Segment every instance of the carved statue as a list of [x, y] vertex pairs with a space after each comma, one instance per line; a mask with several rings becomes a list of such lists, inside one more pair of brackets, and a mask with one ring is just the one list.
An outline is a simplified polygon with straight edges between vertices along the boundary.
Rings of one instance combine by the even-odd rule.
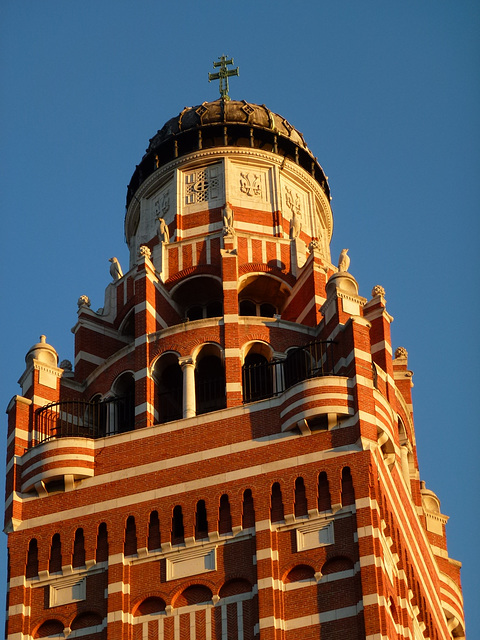
[[89, 297], [86, 295], [81, 295], [78, 299], [77, 304], [80, 309], [82, 306], [89, 307], [91, 306], [91, 303]]
[[406, 358], [408, 357], [408, 353], [406, 349], [406, 348], [399, 346], [395, 351], [395, 358]]
[[151, 252], [150, 248], [146, 245], [141, 245], [139, 248], [138, 254], [140, 258], [141, 257], [144, 256], [148, 258], [151, 258]]
[[113, 257], [108, 260], [112, 263], [110, 267], [110, 276], [111, 274], [113, 280], [116, 281], [122, 278], [123, 276], [123, 272], [119, 263], [119, 262], [116, 257]]
[[375, 285], [373, 288], [371, 293], [372, 297], [375, 297], [379, 295], [381, 296], [385, 296], [385, 289], [380, 285]]
[[347, 256], [348, 249], [342, 249], [339, 259], [338, 266], [338, 270], [341, 272], [347, 272], [350, 264], [350, 259], [348, 255]]
[[223, 210], [223, 219], [224, 233], [232, 233], [233, 231], [234, 213], [232, 209], [227, 202]]
[[72, 363], [67, 359], [61, 361], [59, 367], [63, 369], [64, 371], [71, 372], [73, 369]]
[[168, 225], [167, 224], [164, 219], [165, 218], [158, 217], [157, 219], [158, 223], [157, 234], [160, 242], [165, 243], [169, 243], [169, 238], [170, 238]]
[[312, 238], [312, 239], [308, 247], [309, 252], [311, 253], [315, 250], [319, 250], [321, 247], [320, 243], [318, 239], [319, 238]]
[[301, 231], [302, 225], [301, 217], [299, 213], [295, 212], [294, 211], [291, 221], [290, 231], [290, 235], [291, 239], [295, 239], [299, 237]]

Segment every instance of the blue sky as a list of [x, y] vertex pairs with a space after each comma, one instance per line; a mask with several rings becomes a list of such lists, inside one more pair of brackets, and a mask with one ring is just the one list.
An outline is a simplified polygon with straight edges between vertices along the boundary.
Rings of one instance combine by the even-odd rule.
[[[266, 105], [298, 127], [329, 177], [334, 218], [333, 259], [348, 246], [352, 272], [366, 298], [375, 284], [385, 286], [394, 345], [407, 347], [414, 376], [414, 410], [421, 477], [440, 498], [443, 512], [451, 517], [447, 527], [450, 556], [463, 562], [463, 582], [469, 640], [480, 636], [480, 555], [478, 542], [479, 438], [477, 395], [479, 387], [479, 188], [480, 6], [467, 0], [340, 1], [210, 3], [115, 0], [68, 2], [64, 0], [5, 0], [0, 10], [1, 135], [0, 182], [2, 197], [1, 271], [3, 356], [0, 405], [6, 408], [11, 397], [20, 391], [16, 382], [23, 371], [25, 353], [43, 332], [62, 358], [73, 359], [73, 328], [79, 295], [88, 294], [94, 308], [103, 306], [103, 291], [109, 281], [109, 258], [115, 254], [126, 268], [128, 260], [123, 234], [126, 186], [150, 139], [168, 118], [189, 106], [218, 98], [217, 83], [207, 83], [213, 61], [224, 53], [233, 57], [241, 75], [230, 82], [230, 95], [235, 98]], [[0, 571], [5, 572], [5, 539], [2, 535]], [[5, 438], [6, 418], [0, 437]]]

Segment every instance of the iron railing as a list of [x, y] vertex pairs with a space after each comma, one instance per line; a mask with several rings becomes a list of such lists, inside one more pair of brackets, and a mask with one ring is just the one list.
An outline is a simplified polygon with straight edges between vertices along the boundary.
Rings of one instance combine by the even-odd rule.
[[242, 370], [243, 394], [244, 402], [250, 402], [278, 395], [298, 382], [311, 378], [334, 374], [334, 341], [316, 341], [289, 351], [285, 359], [249, 365], [244, 365]]
[[51, 403], [36, 410], [35, 415], [35, 433], [34, 444], [38, 444], [52, 438], [73, 437], [80, 437], [97, 438], [133, 430], [134, 426], [134, 407], [130, 398], [124, 397], [117, 397], [97, 402], [91, 402], [80, 400], [70, 400]]

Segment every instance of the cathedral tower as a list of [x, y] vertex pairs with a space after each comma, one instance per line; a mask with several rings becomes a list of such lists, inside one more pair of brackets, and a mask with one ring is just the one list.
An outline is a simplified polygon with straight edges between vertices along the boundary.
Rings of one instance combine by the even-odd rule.
[[79, 297], [74, 366], [59, 358], [44, 336], [28, 351], [20, 392], [9, 405], [5, 530], [9, 533], [9, 585], [7, 635], [9, 640], [61, 637], [95, 640], [268, 640], [425, 638], [443, 640], [464, 636], [459, 563], [448, 557], [443, 516], [437, 496], [421, 483], [417, 460], [407, 350], [392, 347], [384, 288], [375, 285], [369, 300], [360, 295], [345, 249], [337, 268], [329, 255], [333, 223], [327, 177], [298, 130], [266, 106], [231, 100], [225, 92], [220, 99], [183, 110], [154, 135], [128, 186], [125, 231], [131, 261], [124, 271], [113, 257], [103, 308], [94, 311], [87, 296]]

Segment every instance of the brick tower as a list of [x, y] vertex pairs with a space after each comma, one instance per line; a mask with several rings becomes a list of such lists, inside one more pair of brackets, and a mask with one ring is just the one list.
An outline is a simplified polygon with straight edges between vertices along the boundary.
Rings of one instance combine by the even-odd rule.
[[131, 261], [125, 274], [113, 257], [103, 308], [94, 311], [87, 296], [79, 297], [75, 337], [75, 363], [62, 362], [43, 336], [27, 353], [20, 394], [9, 405], [6, 506], [6, 530], [9, 535], [8, 639], [79, 638], [86, 640], [322, 640], [447, 639], [464, 637], [459, 563], [449, 557], [439, 500], [419, 479], [412, 411], [411, 378], [405, 348], [392, 349], [384, 289], [376, 285], [369, 300], [360, 296], [345, 249], [336, 268], [330, 257], [332, 216], [327, 178], [302, 136], [285, 118], [259, 105], [224, 97], [184, 110], [156, 133], [129, 184], [124, 228]]

